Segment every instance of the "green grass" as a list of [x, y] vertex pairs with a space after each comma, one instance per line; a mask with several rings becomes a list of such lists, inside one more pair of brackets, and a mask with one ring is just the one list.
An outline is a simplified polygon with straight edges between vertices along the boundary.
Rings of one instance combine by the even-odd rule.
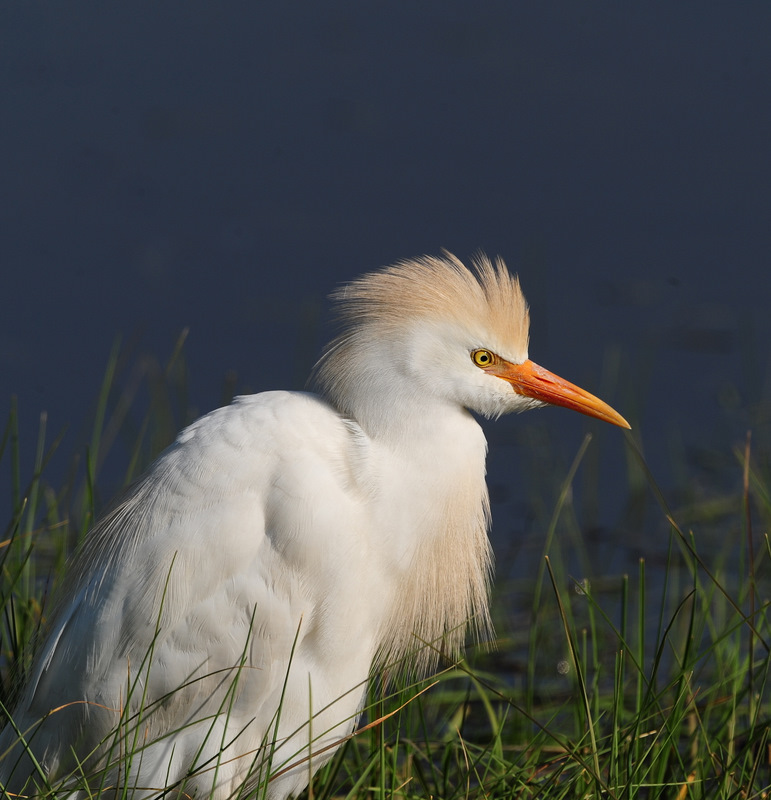
[[[634, 569], [608, 572], [583, 535], [582, 510], [574, 505], [573, 488], [585, 467], [595, 478], [581, 485], [583, 508], [595, 507], [597, 443], [587, 438], [557, 479], [538, 487], [540, 498], [553, 498], [539, 526], [543, 553], [532, 555], [531, 578], [496, 586], [494, 613], [500, 638], [493, 651], [471, 647], [464, 662], [444, 664], [440, 672], [425, 681], [373, 684], [360, 728], [313, 780], [307, 794], [314, 798], [691, 798], [762, 798], [771, 792], [771, 690], [769, 686], [771, 547], [766, 531], [771, 517], [771, 494], [764, 444], [740, 446], [721, 462], [730, 490], [711, 495], [684, 489], [682, 506], [670, 510], [632, 437], [627, 438], [629, 511], [624, 537], [656, 536], [663, 545], [638, 559]], [[0, 442], [0, 464], [10, 477], [12, 508], [0, 548], [0, 649], [0, 700], [5, 708], [13, 704], [15, 676], [30, 666], [35, 635], [45, 620], [50, 588], [62, 579], [67, 555], [84, 535], [105, 500], [99, 487], [102, 464], [120, 441], [125, 452], [125, 481], [135, 476], [194, 414], [188, 409], [182, 336], [166, 366], [146, 363], [138, 378], [117, 346], [112, 352], [95, 406], [93, 428], [84, 457], [76, 458], [59, 487], [47, 480], [50, 459], [61, 447], [61, 436], [51, 438], [43, 415], [36, 443], [19, 441], [18, 409], [12, 403]], [[646, 528], [633, 528], [639, 502], [646, 503]], [[21, 475], [22, 453], [34, 455], [32, 475]], [[137, 719], [122, 719], [126, 742], [138, 728]], [[49, 796], [64, 796], [51, 786]]]

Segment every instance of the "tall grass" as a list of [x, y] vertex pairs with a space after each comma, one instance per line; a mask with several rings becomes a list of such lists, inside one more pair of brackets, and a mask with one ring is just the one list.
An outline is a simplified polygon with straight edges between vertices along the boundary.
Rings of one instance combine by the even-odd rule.
[[[571, 490], [583, 462], [596, 443], [585, 440], [559, 481], [541, 492], [555, 499], [543, 527], [543, 553], [532, 562], [534, 577], [515, 589], [530, 602], [513, 614], [506, 585], [495, 591], [499, 638], [495, 652], [470, 648], [465, 661], [443, 664], [441, 672], [424, 681], [373, 681], [360, 726], [312, 781], [307, 794], [314, 798], [678, 798], [762, 798], [771, 792], [771, 690], [769, 686], [771, 543], [766, 532], [771, 515], [771, 491], [749, 439], [724, 463], [739, 476], [740, 491], [720, 497], [719, 512], [707, 507], [713, 498], [683, 514], [697, 523], [685, 528], [656, 485], [633, 438], [628, 438], [630, 496], [644, 488], [659, 520], [654, 533], [668, 542], [661, 559], [639, 558], [634, 570], [608, 574], [584, 539]], [[57, 487], [46, 478], [51, 457], [61, 446], [61, 436], [51, 437], [43, 415], [36, 442], [20, 442], [16, 404], [12, 402], [0, 442], [0, 462], [9, 474], [12, 506], [0, 549], [0, 703], [12, 708], [17, 679], [31, 664], [34, 639], [45, 622], [50, 589], [62, 580], [68, 554], [86, 532], [101, 504], [100, 473], [106, 455], [124, 435], [126, 482], [132, 479], [188, 419], [182, 337], [166, 365], [143, 371], [141, 380], [126, 370], [123, 352], [115, 346], [95, 406], [94, 425], [85, 454]], [[141, 753], [141, 741], [126, 748], [138, 721], [126, 717], [114, 740], [123, 760]], [[21, 453], [34, 452], [32, 475], [21, 475]], [[144, 412], [136, 403], [141, 383], [151, 399]], [[243, 796], [263, 797], [265, 784], [248, 786]], [[49, 797], [64, 796], [56, 786], [50, 786]], [[255, 761], [256, 770], [265, 767], [264, 755]], [[585, 573], [570, 574], [576, 562]]]

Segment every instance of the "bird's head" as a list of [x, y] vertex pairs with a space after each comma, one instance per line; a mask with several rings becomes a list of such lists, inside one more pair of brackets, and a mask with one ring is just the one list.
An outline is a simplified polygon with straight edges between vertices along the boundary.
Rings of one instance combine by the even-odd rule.
[[379, 421], [429, 412], [431, 406], [447, 405], [469, 409], [489, 417], [555, 403], [626, 428], [629, 423], [604, 402], [528, 360], [529, 311], [517, 278], [511, 275], [500, 258], [493, 263], [483, 254], [474, 259], [472, 271], [449, 252], [440, 257], [426, 257], [405, 261], [356, 279], [333, 294], [342, 330], [318, 362], [314, 376], [323, 394], [343, 412], [355, 418], [372, 434], [379, 426]]

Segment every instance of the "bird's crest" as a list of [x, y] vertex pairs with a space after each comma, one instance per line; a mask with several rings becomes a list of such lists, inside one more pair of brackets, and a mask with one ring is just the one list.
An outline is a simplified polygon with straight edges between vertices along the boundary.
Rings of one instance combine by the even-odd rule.
[[501, 355], [516, 358], [527, 349], [529, 322], [528, 308], [516, 276], [511, 275], [500, 256], [493, 262], [484, 253], [477, 254], [472, 260], [472, 269], [467, 268], [456, 256], [444, 250], [443, 256], [426, 256], [397, 262], [393, 265], [364, 275], [335, 291], [330, 297], [336, 304], [337, 317], [349, 332], [367, 325], [386, 334], [389, 328], [401, 329], [410, 321], [433, 318], [484, 332], [489, 345], [497, 348]]

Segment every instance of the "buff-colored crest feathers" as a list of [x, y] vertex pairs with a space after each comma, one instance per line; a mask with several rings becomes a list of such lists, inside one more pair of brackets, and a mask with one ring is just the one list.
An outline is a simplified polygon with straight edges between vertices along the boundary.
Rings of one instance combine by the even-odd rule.
[[472, 269], [467, 268], [455, 255], [445, 251], [441, 257], [427, 256], [401, 261], [393, 265], [362, 276], [333, 293], [332, 298], [337, 304], [338, 317], [344, 325], [357, 327], [369, 323], [382, 329], [394, 326], [402, 327], [405, 321], [434, 318], [449, 321], [470, 329], [478, 329], [493, 337], [490, 346], [497, 345], [505, 354], [526, 350], [529, 325], [528, 309], [517, 278], [509, 273], [502, 259], [496, 258], [493, 263], [484, 253], [472, 258]]

